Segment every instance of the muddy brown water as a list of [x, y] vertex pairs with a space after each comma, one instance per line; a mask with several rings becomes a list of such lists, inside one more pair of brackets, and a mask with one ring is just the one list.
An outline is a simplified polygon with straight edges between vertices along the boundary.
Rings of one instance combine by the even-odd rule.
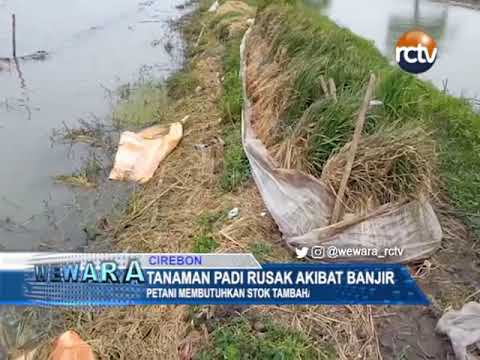
[[[11, 13], [16, 15], [17, 57], [28, 56], [19, 59], [18, 66], [5, 60], [0, 61], [0, 247], [5, 250], [77, 250], [86, 244], [85, 228], [93, 226], [100, 216], [112, 211], [125, 201], [128, 190], [125, 184], [102, 182], [98, 189], [88, 191], [63, 185], [54, 181], [54, 176], [71, 174], [80, 169], [91, 155], [91, 148], [84, 144], [58, 144], [51, 141], [52, 130], [78, 126], [80, 119], [90, 122], [99, 122], [108, 125], [112, 102], [111, 92], [120, 86], [144, 78], [162, 79], [181, 66], [182, 53], [178, 34], [171, 31], [170, 20], [179, 18], [188, 8], [179, 9], [185, 0], [148, 0], [144, 1], [116, 0], [91, 1], [87, 0], [50, 0], [46, 1], [0, 0], [0, 59], [11, 57], [12, 51], [11, 26]], [[104, 158], [102, 163], [106, 168], [101, 177], [106, 178], [110, 164]], [[167, 42], [175, 45], [173, 49], [168, 49]]]

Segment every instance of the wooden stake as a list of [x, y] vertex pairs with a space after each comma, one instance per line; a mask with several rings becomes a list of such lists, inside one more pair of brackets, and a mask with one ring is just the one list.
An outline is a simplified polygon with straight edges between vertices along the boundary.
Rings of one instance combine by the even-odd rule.
[[366, 115], [375, 85], [375, 75], [371, 74], [366, 93], [357, 118], [353, 138], [350, 147], [347, 161], [337, 196], [332, 215], [330, 224], [335, 224], [340, 220], [343, 209], [343, 200], [347, 183], [352, 169], [356, 153], [363, 129]]
[[205, 29], [205, 25], [203, 25], [200, 32], [196, 42], [195, 43], [195, 47], [198, 47], [200, 43], [202, 37]]
[[336, 89], [336, 87], [333, 79], [331, 78], [329, 78], [329, 82], [330, 94], [334, 100], [336, 102], [337, 102]]
[[323, 76], [322, 74], [320, 77], [320, 84], [323, 91], [326, 96], [329, 96], [329, 93], [327, 84], [324, 77]]
[[12, 51], [13, 57], [15, 60], [16, 56], [16, 19], [15, 14], [12, 14]]

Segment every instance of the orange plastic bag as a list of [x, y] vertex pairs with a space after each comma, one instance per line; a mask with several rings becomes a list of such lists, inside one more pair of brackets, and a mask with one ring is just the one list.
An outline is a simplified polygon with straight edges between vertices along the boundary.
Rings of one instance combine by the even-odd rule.
[[57, 338], [54, 344], [54, 349], [51, 355], [51, 360], [95, 360], [95, 357], [91, 348], [87, 343], [82, 340], [78, 334], [73, 331], [67, 331]]
[[118, 150], [115, 159], [114, 166], [109, 177], [112, 180], [131, 180], [141, 183], [145, 183], [149, 181], [160, 164], [177, 146], [183, 136], [183, 124], [188, 118], [184, 118], [181, 122], [177, 122], [172, 124], [167, 128], [160, 126], [155, 126], [145, 129], [140, 132], [136, 133], [128, 131], [121, 134]]

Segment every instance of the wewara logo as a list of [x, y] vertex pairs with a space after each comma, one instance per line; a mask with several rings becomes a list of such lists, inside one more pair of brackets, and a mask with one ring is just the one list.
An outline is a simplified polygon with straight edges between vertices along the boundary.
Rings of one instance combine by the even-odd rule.
[[435, 40], [428, 34], [419, 30], [414, 31], [410, 31], [403, 34], [399, 39], [396, 45], [396, 62], [402, 69], [410, 73], [418, 74], [427, 71], [432, 67], [436, 60], [438, 52], [437, 46]]

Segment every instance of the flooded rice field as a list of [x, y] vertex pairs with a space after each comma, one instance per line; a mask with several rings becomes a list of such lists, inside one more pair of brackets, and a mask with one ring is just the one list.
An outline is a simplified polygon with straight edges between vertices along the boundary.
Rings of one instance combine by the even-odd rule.
[[[145, 79], [163, 79], [182, 64], [182, 53], [179, 35], [172, 30], [172, 22], [187, 11], [183, 0], [150, 0], [146, 1], [108, 0], [97, 2], [86, 0], [50, 0], [46, 1], [0, 0], [0, 247], [5, 250], [36, 250], [40, 249], [79, 250], [87, 244], [88, 228], [95, 224], [103, 215], [110, 212], [126, 199], [127, 185], [103, 181], [95, 188], [72, 187], [58, 182], [55, 177], [80, 172], [89, 166], [98, 167], [102, 180], [108, 176], [109, 158], [102, 149], [92, 149], [91, 144], [60, 142], [56, 135], [70, 131], [82, 125], [108, 132], [111, 128], [110, 114], [116, 99], [116, 88]], [[12, 13], [16, 20], [16, 47], [17, 61], [12, 61]]]

